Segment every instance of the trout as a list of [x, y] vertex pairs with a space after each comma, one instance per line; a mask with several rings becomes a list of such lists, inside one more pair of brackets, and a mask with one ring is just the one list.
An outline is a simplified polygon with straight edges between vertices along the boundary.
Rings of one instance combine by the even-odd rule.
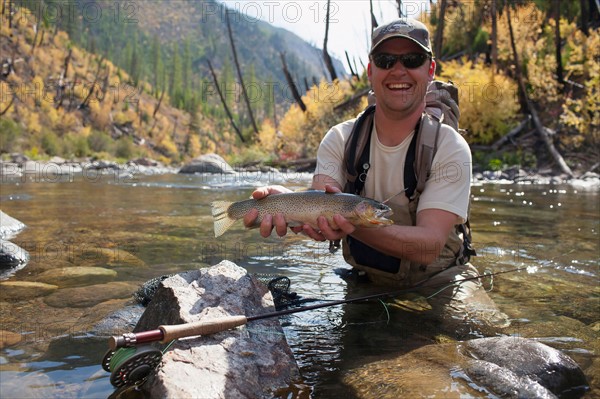
[[258, 217], [251, 228], [259, 227], [264, 215], [282, 213], [290, 228], [307, 224], [318, 230], [317, 221], [318, 216], [325, 216], [333, 229], [338, 228], [333, 219], [334, 214], [339, 214], [358, 227], [379, 227], [393, 224], [393, 221], [385, 218], [393, 213], [387, 205], [377, 201], [348, 193], [328, 193], [316, 190], [307, 190], [309, 191], [273, 194], [258, 200], [252, 199], [236, 202], [216, 201], [212, 203], [212, 215], [214, 219], [214, 229], [215, 237], [219, 237], [232, 226], [235, 221], [243, 218], [245, 214], [253, 208], [258, 209]]

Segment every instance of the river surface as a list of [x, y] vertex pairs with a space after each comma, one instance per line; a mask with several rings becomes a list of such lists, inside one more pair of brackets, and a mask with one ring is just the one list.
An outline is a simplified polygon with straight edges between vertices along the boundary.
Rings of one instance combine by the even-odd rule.
[[[29, 251], [31, 259], [27, 266], [2, 280], [50, 283], [59, 287], [46, 295], [9, 291], [0, 294], [0, 330], [16, 333], [20, 341], [0, 349], [0, 397], [107, 398], [114, 390], [100, 363], [107, 348], [105, 340], [92, 340], [91, 327], [107, 315], [131, 302], [131, 293], [144, 281], [166, 274], [204, 267], [228, 258], [252, 273], [289, 276], [293, 291], [306, 298], [341, 299], [371, 290], [339, 276], [348, 268], [340, 254], [330, 254], [326, 243], [317, 243], [301, 236], [261, 238], [257, 231], [246, 231], [240, 222], [218, 240], [214, 238], [210, 202], [216, 200], [234, 201], [248, 198], [254, 187], [266, 184], [282, 184], [294, 189], [308, 186], [311, 176], [304, 174], [255, 173], [205, 176], [173, 175], [137, 176], [115, 173], [103, 176], [93, 175], [17, 178], [1, 182], [1, 210], [29, 226], [11, 241]], [[598, 397], [600, 367], [599, 242], [600, 216], [598, 191], [567, 185], [475, 184], [472, 189], [472, 224], [478, 257], [473, 260], [480, 271], [502, 271], [527, 266], [528, 271], [503, 274], [486, 283], [494, 300], [513, 321], [509, 334], [535, 338], [564, 351], [579, 363], [593, 386], [585, 397]], [[356, 369], [372, 361], [402, 355], [418, 347], [443, 341], [444, 333], [418, 315], [422, 301], [352, 304], [296, 314], [280, 319], [304, 380], [297, 386], [300, 397], [331, 398], [357, 396], [345, 379]], [[116, 272], [105, 277], [96, 275], [58, 282], [48, 272], [56, 268], [104, 267]], [[488, 397], [474, 390], [469, 397]]]

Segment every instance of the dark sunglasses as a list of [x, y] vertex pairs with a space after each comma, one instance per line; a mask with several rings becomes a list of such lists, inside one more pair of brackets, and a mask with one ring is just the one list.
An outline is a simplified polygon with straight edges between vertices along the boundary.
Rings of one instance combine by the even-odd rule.
[[382, 69], [387, 70], [392, 68], [396, 63], [396, 62], [400, 62], [405, 68], [410, 69], [415, 69], [420, 67], [431, 57], [427, 54], [423, 53], [410, 53], [398, 55], [391, 54], [385, 53], [380, 53], [372, 55], [372, 60], [376, 67]]

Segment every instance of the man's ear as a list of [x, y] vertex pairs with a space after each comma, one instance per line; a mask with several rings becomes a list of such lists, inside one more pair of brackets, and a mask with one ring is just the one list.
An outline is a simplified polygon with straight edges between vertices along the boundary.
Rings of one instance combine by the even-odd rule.
[[369, 81], [371, 80], [372, 70], [371, 63], [369, 62], [367, 66], [367, 74]]
[[430, 81], [433, 81], [435, 77], [436, 63], [434, 59], [432, 59], [430, 64], [429, 73], [428, 71]]

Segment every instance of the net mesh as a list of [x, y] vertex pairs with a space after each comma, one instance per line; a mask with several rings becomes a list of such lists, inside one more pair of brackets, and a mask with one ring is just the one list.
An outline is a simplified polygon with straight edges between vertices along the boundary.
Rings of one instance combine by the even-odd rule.
[[[269, 275], [255, 274], [254, 277], [268, 288], [272, 295], [276, 310], [280, 310], [292, 306], [298, 305], [307, 301], [302, 299], [296, 292], [290, 292], [291, 283], [289, 278], [285, 276]], [[135, 301], [145, 307], [149, 304], [160, 285], [164, 280], [176, 274], [169, 274], [157, 277], [150, 280], [141, 285], [139, 289], [133, 294]]]

